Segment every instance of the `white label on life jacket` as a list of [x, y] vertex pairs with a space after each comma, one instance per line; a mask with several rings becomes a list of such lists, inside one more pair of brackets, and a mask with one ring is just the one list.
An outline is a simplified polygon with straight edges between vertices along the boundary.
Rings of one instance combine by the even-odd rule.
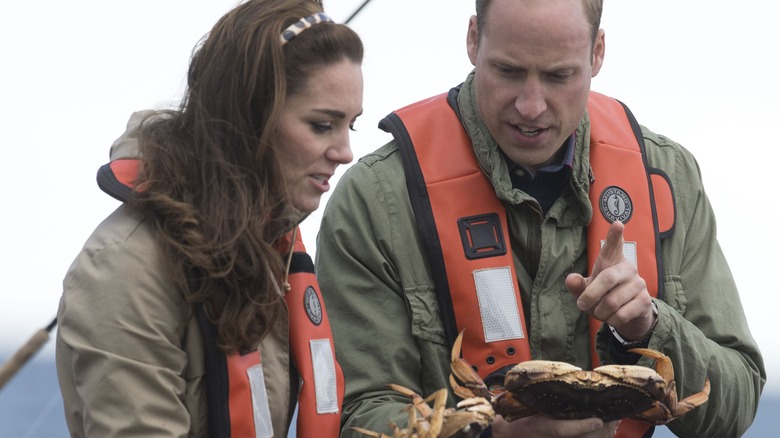
[[[634, 266], [638, 268], [637, 243], [633, 241], [624, 241], [623, 248], [623, 254], [626, 259], [632, 262]], [[602, 248], [606, 241], [606, 240], [601, 240], [601, 244]]]
[[315, 392], [317, 414], [334, 414], [339, 413], [337, 393], [337, 382], [335, 368], [335, 361], [331, 344], [330, 339], [315, 339], [310, 341], [313, 368]]
[[255, 438], [273, 438], [273, 429], [268, 399], [264, 378], [262, 364], [258, 364], [247, 369], [247, 374], [250, 385], [250, 389], [252, 397], [252, 407], [254, 417], [255, 433]]
[[524, 338], [514, 283], [511, 272], [510, 267], [499, 267], [473, 271], [473, 273], [486, 342], [491, 342]]

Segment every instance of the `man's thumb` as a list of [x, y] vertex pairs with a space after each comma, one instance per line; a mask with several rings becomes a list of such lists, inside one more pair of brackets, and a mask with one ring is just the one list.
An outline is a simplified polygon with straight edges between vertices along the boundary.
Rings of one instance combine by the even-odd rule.
[[568, 290], [573, 294], [575, 298], [579, 298], [579, 297], [588, 285], [588, 280], [581, 275], [577, 273], [572, 273], [567, 276], [565, 280], [565, 284]]

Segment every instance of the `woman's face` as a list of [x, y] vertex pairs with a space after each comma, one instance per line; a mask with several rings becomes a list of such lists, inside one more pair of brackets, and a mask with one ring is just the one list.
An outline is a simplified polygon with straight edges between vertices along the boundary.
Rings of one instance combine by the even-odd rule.
[[322, 195], [330, 189], [329, 180], [339, 165], [350, 163], [353, 157], [350, 147], [349, 132], [358, 116], [362, 113], [363, 80], [361, 65], [345, 59], [339, 63], [326, 66], [312, 72], [306, 86], [301, 92], [287, 97], [280, 125], [280, 152], [284, 176], [287, 182], [293, 206], [302, 212], [309, 213], [317, 209]]

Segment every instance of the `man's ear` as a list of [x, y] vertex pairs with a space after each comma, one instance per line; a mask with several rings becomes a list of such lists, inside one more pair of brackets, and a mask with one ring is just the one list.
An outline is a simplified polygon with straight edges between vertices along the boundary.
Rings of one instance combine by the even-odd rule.
[[603, 29], [599, 29], [594, 44], [593, 48], [592, 71], [592, 77], [596, 76], [600, 70], [600, 69], [603, 64], [605, 53], [605, 33]]
[[472, 65], [476, 66], [477, 58], [477, 50], [479, 34], [477, 27], [477, 19], [476, 14], [470, 18], [468, 27], [467, 36], [467, 46], [468, 56]]

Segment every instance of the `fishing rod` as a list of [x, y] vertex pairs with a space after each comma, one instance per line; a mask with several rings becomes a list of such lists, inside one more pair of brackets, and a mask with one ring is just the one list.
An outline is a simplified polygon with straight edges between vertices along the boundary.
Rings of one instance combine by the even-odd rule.
[[344, 24], [349, 24], [361, 11], [370, 1], [371, 0], [365, 0], [352, 14], [345, 22]]
[[46, 327], [36, 331], [30, 339], [7, 360], [0, 368], [0, 391], [6, 384], [49, 339], [49, 335], [58, 322], [55, 317]]

